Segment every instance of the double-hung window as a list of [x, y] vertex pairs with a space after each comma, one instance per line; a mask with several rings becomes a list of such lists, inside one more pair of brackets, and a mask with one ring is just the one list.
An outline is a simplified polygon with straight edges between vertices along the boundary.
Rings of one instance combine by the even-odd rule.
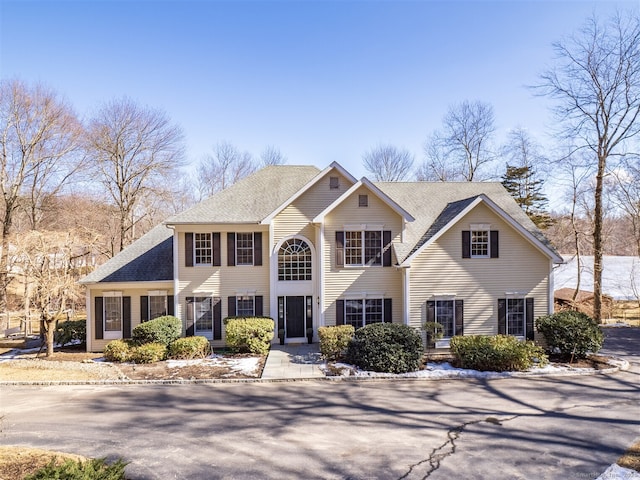
[[472, 230], [471, 233], [471, 258], [485, 258], [489, 257], [489, 230]]
[[212, 233], [194, 233], [194, 242], [195, 264], [198, 265], [212, 265]]
[[384, 310], [383, 299], [379, 298], [374, 299], [348, 299], [344, 301], [344, 324], [351, 325], [356, 329], [368, 324], [384, 322]]
[[237, 296], [236, 299], [236, 316], [255, 316], [255, 296]]
[[521, 337], [525, 337], [525, 320], [526, 316], [525, 305], [525, 298], [506, 298], [506, 334]]
[[167, 315], [167, 295], [149, 295], [148, 304], [149, 312], [148, 319], [154, 319], [163, 316]]
[[383, 235], [381, 231], [345, 231], [345, 265], [355, 266], [372, 265], [382, 265], [382, 253], [383, 249], [382, 240]]
[[252, 232], [247, 233], [236, 233], [236, 265], [253, 265], [254, 263], [253, 252], [254, 254], [254, 236]]

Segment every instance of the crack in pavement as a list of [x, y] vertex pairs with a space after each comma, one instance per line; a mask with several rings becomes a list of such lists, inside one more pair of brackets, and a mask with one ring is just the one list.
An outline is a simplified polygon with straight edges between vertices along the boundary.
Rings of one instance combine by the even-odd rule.
[[455, 427], [451, 428], [447, 431], [447, 440], [440, 446], [433, 448], [428, 458], [421, 461], [410, 466], [408, 471], [402, 476], [397, 479], [400, 480], [407, 479], [416, 468], [426, 463], [429, 463], [429, 469], [423, 477], [422, 475], [422, 480], [426, 479], [434, 472], [439, 469], [442, 461], [455, 453], [457, 446], [456, 441], [468, 426], [481, 423], [489, 423], [500, 426], [506, 421], [510, 421], [520, 416], [518, 414], [511, 417], [505, 418], [501, 420], [495, 417], [490, 416], [483, 419], [469, 421]]

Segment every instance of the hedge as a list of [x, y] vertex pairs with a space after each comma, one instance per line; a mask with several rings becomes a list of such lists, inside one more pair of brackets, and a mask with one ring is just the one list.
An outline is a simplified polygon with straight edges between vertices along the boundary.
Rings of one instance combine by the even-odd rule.
[[249, 353], [261, 355], [265, 355], [268, 353], [274, 332], [274, 322], [272, 318], [268, 317], [229, 317], [224, 319], [227, 345], [234, 350], [241, 353]]
[[350, 325], [342, 325], [338, 326], [333, 326], [319, 327], [318, 331], [320, 352], [326, 360], [333, 361], [341, 359], [345, 356], [349, 342], [354, 335], [355, 331], [354, 327]]
[[540, 317], [536, 320], [536, 329], [544, 336], [547, 346], [547, 350], [551, 353], [558, 353], [566, 358], [585, 358], [589, 352], [596, 353], [601, 349], [604, 340], [604, 336], [598, 324], [591, 318], [582, 312], [568, 311], [563, 311], [551, 315]]
[[347, 361], [365, 370], [393, 373], [404, 373], [417, 370], [420, 366], [420, 362], [423, 351], [421, 336], [416, 330], [404, 324], [382, 323], [374, 323], [358, 329], [349, 344], [347, 350]]
[[515, 336], [503, 335], [488, 336], [482, 335], [473, 335], [469, 336], [455, 336], [450, 339], [450, 350], [456, 356], [455, 366], [462, 368], [484, 371], [521, 371], [529, 369], [535, 364], [542, 366], [547, 364], [548, 360], [542, 348], [531, 341], [519, 341]]
[[191, 336], [177, 339], [169, 345], [168, 352], [168, 358], [175, 359], [186, 359], [205, 358], [210, 354], [211, 350], [210, 342], [206, 337], [198, 336]]
[[86, 344], [86, 320], [77, 320], [71, 321], [71, 320], [60, 323], [57, 328], [55, 334], [55, 342], [62, 346], [75, 342], [81, 344]]
[[167, 346], [175, 340], [181, 337], [182, 333], [182, 321], [174, 316], [163, 316], [140, 324], [133, 329], [132, 334], [133, 341], [139, 344], [154, 343], [161, 343]]

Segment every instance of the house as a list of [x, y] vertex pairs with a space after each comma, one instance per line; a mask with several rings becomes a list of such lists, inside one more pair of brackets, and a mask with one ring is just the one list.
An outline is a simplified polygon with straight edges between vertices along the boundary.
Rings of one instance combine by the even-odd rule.
[[224, 317], [235, 315], [264, 315], [274, 318], [277, 330], [284, 330], [287, 342], [304, 342], [309, 328], [316, 339], [319, 326], [350, 324], [357, 327], [374, 322], [400, 322], [419, 329], [425, 321], [437, 321], [445, 326], [444, 345], [454, 335], [506, 333], [524, 338], [534, 338], [533, 318], [553, 312], [552, 265], [563, 260], [499, 183], [370, 182], [366, 177], [358, 180], [336, 162], [321, 170], [311, 166], [268, 166], [184, 212], [171, 217], [80, 281], [86, 286], [87, 318], [87, 344], [89, 351], [101, 351], [111, 339], [126, 338], [137, 324], [167, 313], [182, 319], [185, 335], [203, 335], [215, 346], [225, 345]]

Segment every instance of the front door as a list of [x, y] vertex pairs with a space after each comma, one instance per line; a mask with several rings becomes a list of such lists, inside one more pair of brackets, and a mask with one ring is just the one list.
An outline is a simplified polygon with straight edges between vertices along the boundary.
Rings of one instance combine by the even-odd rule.
[[285, 324], [286, 338], [305, 337], [305, 296], [287, 296], [285, 299]]

